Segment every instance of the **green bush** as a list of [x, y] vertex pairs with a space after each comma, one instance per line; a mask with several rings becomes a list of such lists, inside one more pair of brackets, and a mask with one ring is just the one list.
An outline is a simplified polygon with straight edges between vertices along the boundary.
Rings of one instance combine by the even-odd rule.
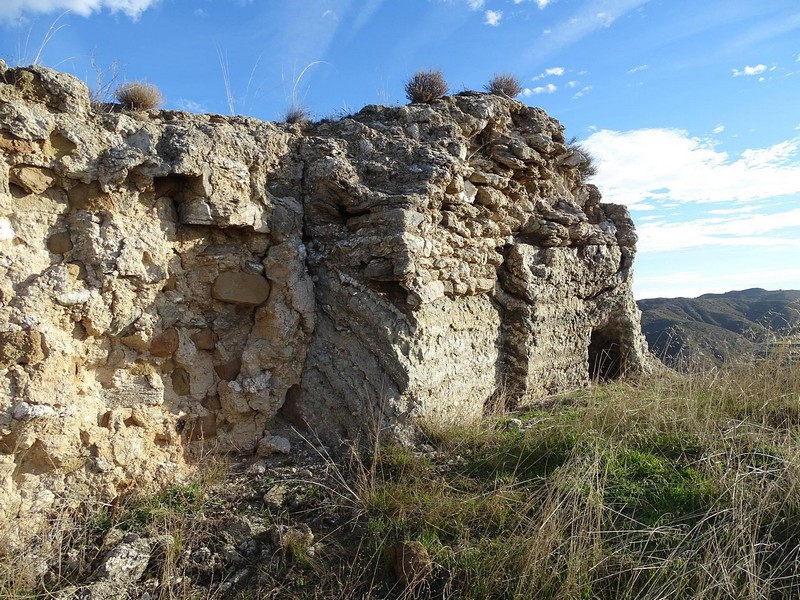
[[406, 83], [405, 88], [406, 95], [410, 102], [415, 103], [430, 103], [444, 96], [449, 92], [448, 87], [443, 75], [440, 70], [432, 70], [430, 71], [420, 71], [414, 74], [412, 78]]
[[163, 97], [158, 87], [153, 84], [141, 81], [133, 81], [121, 84], [116, 90], [115, 95], [116, 99], [128, 109], [139, 111], [150, 110], [159, 107], [163, 102]]

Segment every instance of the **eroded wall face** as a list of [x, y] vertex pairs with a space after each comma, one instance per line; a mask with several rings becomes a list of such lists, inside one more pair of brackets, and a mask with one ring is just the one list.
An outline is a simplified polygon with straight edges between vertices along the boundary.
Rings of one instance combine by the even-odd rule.
[[314, 322], [315, 301], [302, 242], [301, 168], [292, 156], [291, 134], [255, 121], [196, 116], [107, 113], [90, 109], [84, 86], [62, 74], [36, 69], [7, 72], [0, 92], [0, 386], [0, 523], [25, 523], [27, 514], [44, 514], [50, 505], [91, 496], [111, 499], [130, 487], [179, 480], [187, 471], [188, 454], [208, 451], [252, 451], [265, 436], [290, 387], [299, 383]]
[[212, 450], [262, 453], [287, 446], [274, 437], [280, 427], [303, 427], [330, 441], [384, 432], [410, 440], [420, 419], [453, 420], [473, 418], [499, 390], [513, 401], [587, 384], [592, 339], [619, 346], [619, 361], [634, 372], [644, 369], [646, 352], [630, 290], [635, 234], [625, 208], [601, 204], [597, 188], [584, 184], [579, 170], [583, 157], [565, 145], [561, 126], [542, 111], [505, 98], [471, 92], [426, 105], [367, 107], [352, 118], [303, 126], [270, 124], [244, 118], [169, 112], [128, 113], [89, 105], [86, 86], [71, 77], [41, 68], [7, 69], [0, 64], [0, 483], [0, 522], [22, 525], [73, 498], [112, 498], [137, 485], [174, 481], [188, 472], [191, 455]]

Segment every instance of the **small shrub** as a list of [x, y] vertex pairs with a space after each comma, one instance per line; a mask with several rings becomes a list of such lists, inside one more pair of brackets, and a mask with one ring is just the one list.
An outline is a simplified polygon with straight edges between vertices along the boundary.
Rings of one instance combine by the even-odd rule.
[[291, 124], [301, 124], [310, 121], [311, 117], [310, 111], [304, 107], [293, 103], [287, 110], [286, 114], [284, 116], [284, 121]]
[[115, 94], [116, 99], [128, 109], [139, 111], [148, 110], [156, 108], [163, 103], [163, 98], [159, 89], [155, 85], [140, 81], [125, 82], [117, 88]]
[[431, 71], [420, 71], [414, 74], [412, 78], [406, 83], [405, 88], [406, 95], [410, 102], [415, 103], [430, 103], [444, 96], [449, 92], [448, 87], [443, 75], [440, 70], [433, 70]]
[[512, 98], [516, 97], [522, 92], [522, 88], [518, 78], [516, 76], [509, 74], [496, 74], [490, 81], [485, 88], [489, 93], [497, 95], [503, 95]]

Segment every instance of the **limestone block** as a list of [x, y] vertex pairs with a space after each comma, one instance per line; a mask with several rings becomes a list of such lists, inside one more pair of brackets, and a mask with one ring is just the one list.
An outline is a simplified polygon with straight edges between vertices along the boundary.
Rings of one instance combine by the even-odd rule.
[[224, 272], [219, 275], [213, 284], [212, 293], [213, 298], [225, 302], [247, 306], [258, 306], [268, 299], [270, 291], [270, 284], [263, 276], [251, 273], [235, 272]]

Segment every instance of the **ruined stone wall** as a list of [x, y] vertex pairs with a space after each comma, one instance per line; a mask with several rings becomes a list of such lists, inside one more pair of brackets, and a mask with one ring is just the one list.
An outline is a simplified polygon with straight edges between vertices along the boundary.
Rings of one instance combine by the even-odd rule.
[[[469, 92], [427, 105], [369, 108], [337, 122], [295, 125], [265, 123], [253, 119], [158, 111], [137, 113], [91, 106], [83, 83], [44, 68], [9, 69], [0, 63], [0, 523], [13, 524], [87, 497], [111, 499], [133, 486], [180, 479], [191, 456], [210, 450], [269, 453], [289, 446], [279, 434], [292, 424], [332, 440], [384, 431], [409, 440], [418, 418], [458, 419], [481, 413], [485, 401], [503, 389], [510, 398], [534, 397], [587, 384], [592, 374], [609, 375], [645, 369], [647, 354], [630, 288], [636, 237], [624, 207], [601, 204], [597, 189], [581, 181], [580, 155], [565, 145], [561, 126], [540, 110], [497, 96]], [[614, 364], [593, 368], [600, 359]]]

